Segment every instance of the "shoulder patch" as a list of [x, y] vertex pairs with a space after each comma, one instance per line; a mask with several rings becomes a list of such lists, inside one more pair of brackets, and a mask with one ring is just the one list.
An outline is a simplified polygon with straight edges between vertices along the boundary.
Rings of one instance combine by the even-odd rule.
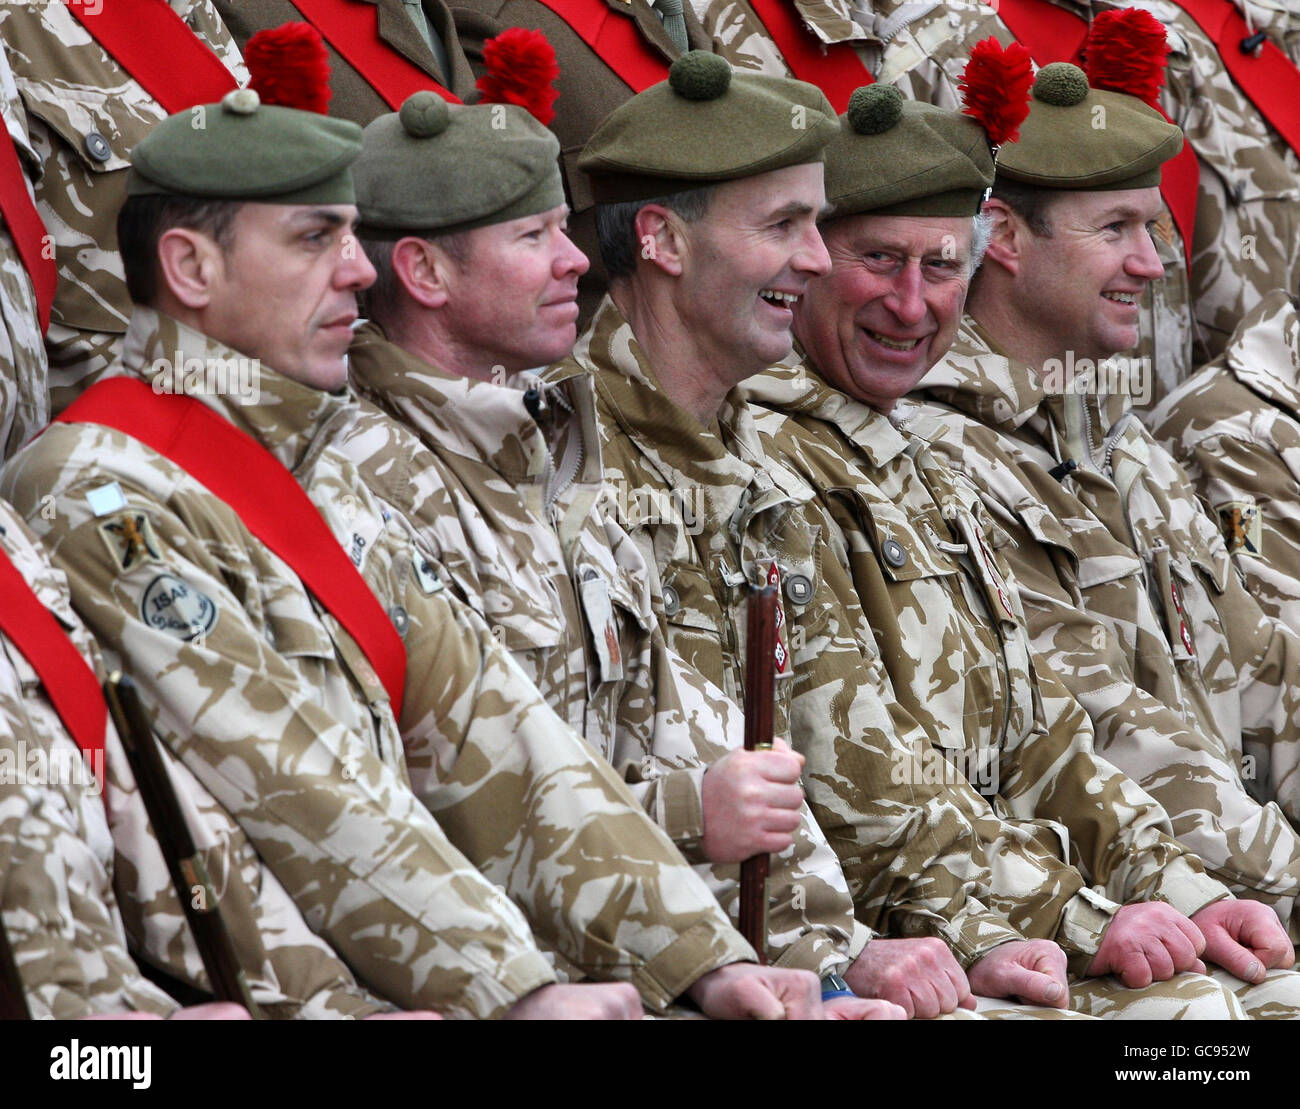
[[218, 610], [212, 599], [173, 574], [163, 573], [153, 578], [144, 591], [141, 602], [141, 618], [151, 627], [187, 642], [209, 633], [217, 622]]
[[1262, 513], [1255, 503], [1247, 501], [1229, 501], [1215, 506], [1222, 532], [1229, 554], [1241, 550], [1262, 558]]
[[144, 512], [120, 512], [97, 526], [98, 530], [119, 570], [124, 571], [132, 569], [145, 562], [161, 562], [161, 554], [148, 517]]

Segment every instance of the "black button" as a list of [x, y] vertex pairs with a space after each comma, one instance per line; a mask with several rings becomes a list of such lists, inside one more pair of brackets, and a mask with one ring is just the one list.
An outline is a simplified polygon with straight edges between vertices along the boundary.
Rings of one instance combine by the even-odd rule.
[[670, 586], [665, 586], [663, 590], [664, 608], [666, 615], [671, 616], [675, 615], [680, 607], [680, 599], [675, 589]]
[[92, 159], [98, 162], [107, 162], [111, 157], [112, 153], [110, 145], [103, 135], [96, 131], [93, 131], [86, 136], [84, 141], [87, 152]]
[[399, 605], [396, 605], [389, 609], [389, 615], [393, 622], [395, 629], [400, 636], [404, 637], [409, 627], [409, 616], [405, 608]]
[[799, 573], [788, 577], [786, 581], [786, 589], [788, 597], [797, 604], [803, 604], [809, 601], [813, 592], [811, 580], [806, 576]]
[[884, 557], [889, 564], [896, 568], [904, 566], [908, 560], [906, 552], [900, 543], [892, 538], [884, 542], [883, 547]]

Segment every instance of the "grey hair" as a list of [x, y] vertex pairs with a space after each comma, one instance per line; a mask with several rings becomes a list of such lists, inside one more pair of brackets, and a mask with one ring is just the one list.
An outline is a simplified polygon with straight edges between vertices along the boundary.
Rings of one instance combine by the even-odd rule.
[[980, 266], [991, 240], [993, 229], [993, 220], [990, 214], [980, 213], [973, 217], [972, 226], [972, 240], [969, 274], [972, 278]]
[[599, 204], [596, 209], [596, 229], [601, 258], [610, 279], [630, 276], [635, 272], [640, 245], [635, 232], [635, 219], [640, 210], [649, 205], [658, 205], [671, 210], [687, 223], [695, 222], [707, 213], [714, 192], [713, 185], [643, 200]]

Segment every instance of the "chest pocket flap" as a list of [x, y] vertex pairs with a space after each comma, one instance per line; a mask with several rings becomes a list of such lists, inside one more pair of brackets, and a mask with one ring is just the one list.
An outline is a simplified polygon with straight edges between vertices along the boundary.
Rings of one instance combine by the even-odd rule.
[[868, 498], [860, 490], [838, 489], [836, 493], [849, 499], [854, 506], [864, 531], [872, 543], [882, 571], [890, 582], [906, 582], [929, 577], [956, 574], [959, 568], [953, 558], [934, 545], [934, 539], [943, 539], [943, 534], [936, 530], [933, 538], [927, 538], [926, 520], [915, 520], [891, 501], [876, 497]]
[[[1085, 535], [1081, 536], [1068, 529], [1049, 511], [1041, 505], [1027, 503], [1015, 509], [1018, 519], [1034, 540], [1043, 545], [1061, 552], [1074, 571], [1079, 589], [1085, 590], [1130, 576], [1141, 576], [1143, 569], [1141, 560], [1094, 521]], [[1079, 550], [1087, 552], [1080, 558]]]

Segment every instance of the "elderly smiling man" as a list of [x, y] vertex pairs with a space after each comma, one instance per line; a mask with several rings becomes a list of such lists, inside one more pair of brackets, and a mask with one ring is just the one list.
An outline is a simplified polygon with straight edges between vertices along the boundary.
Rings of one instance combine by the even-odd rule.
[[[835, 214], [822, 227], [833, 264], [829, 275], [813, 280], [794, 312], [800, 350], [781, 367], [747, 383], [746, 395], [769, 411], [757, 420], [768, 454], [794, 470], [818, 491], [819, 522], [834, 558], [848, 567], [868, 623], [858, 629], [877, 648], [899, 696], [968, 801], [975, 786], [993, 870], [991, 896], [1026, 935], [1058, 941], [1070, 958], [1070, 1003], [1083, 1012], [1113, 1018], [1204, 1015], [1188, 1000], [1216, 998], [1221, 987], [1196, 971], [1205, 942], [1194, 920], [1214, 929], [1241, 909], [1188, 851], [1173, 840], [1167, 816], [1148, 795], [1093, 751], [1089, 719], [1031, 649], [1015, 582], [996, 550], [1005, 540], [982, 508], [975, 490], [928, 450], [923, 440], [891, 423], [889, 413], [953, 342], [986, 222], [973, 216], [994, 174], [988, 139], [973, 118], [903, 100], [892, 87], [858, 90], [827, 153], [827, 189]], [[1015, 904], [1026, 893], [1024, 857], [1056, 859], [1059, 898], [1035, 914]], [[1000, 71], [1015, 59], [988, 44], [977, 60]], [[1251, 904], [1246, 909], [1267, 924], [1273, 913]]]

